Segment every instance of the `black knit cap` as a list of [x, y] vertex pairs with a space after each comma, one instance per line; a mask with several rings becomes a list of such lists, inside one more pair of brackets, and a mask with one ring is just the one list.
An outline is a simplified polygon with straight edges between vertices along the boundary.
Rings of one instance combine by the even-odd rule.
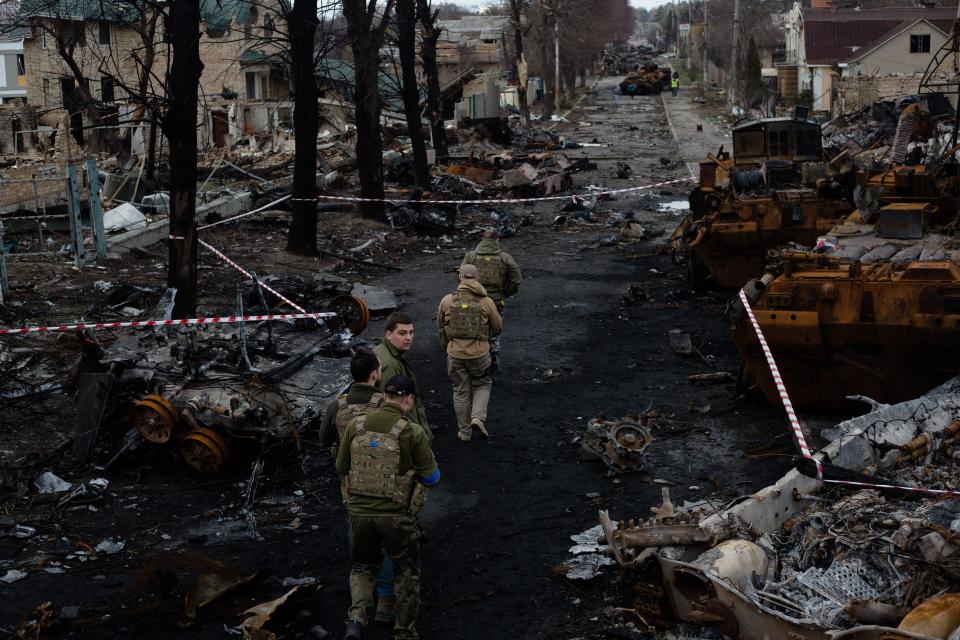
[[384, 393], [390, 395], [398, 396], [402, 397], [407, 396], [417, 396], [415, 384], [409, 377], [399, 374], [390, 378], [384, 388]]

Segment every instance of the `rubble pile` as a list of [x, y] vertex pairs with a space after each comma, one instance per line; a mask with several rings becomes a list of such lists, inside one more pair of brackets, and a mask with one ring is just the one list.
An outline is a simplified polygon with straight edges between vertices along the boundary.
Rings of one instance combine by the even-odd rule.
[[[893, 100], [881, 100], [852, 113], [842, 115], [823, 125], [823, 134], [827, 151], [833, 157], [845, 151], [852, 158], [860, 158], [861, 162], [883, 164], [887, 166], [906, 161], [906, 152], [917, 146], [939, 138], [941, 133], [952, 132], [954, 110], [943, 94], [903, 95]], [[919, 149], [915, 153], [915, 158], [919, 158], [926, 154]]]
[[866, 632], [868, 627], [889, 633], [885, 638], [946, 638], [931, 631], [931, 620], [948, 634], [957, 624], [951, 612], [960, 587], [960, 544], [960, 498], [935, 492], [960, 490], [957, 460], [960, 455], [960, 378], [955, 378], [922, 397], [895, 405], [876, 405], [873, 411], [821, 432], [831, 442], [822, 453], [826, 477], [860, 484], [826, 484], [794, 469], [775, 484], [719, 512], [706, 501], [674, 508], [667, 493], [654, 518], [646, 522], [612, 522], [604, 511], [600, 514], [603, 550], [624, 566], [643, 572], [645, 562], [658, 562], [672, 613], [682, 621], [715, 627], [727, 636], [748, 639], [770, 637], [825, 638], [828, 632], [843, 629]]

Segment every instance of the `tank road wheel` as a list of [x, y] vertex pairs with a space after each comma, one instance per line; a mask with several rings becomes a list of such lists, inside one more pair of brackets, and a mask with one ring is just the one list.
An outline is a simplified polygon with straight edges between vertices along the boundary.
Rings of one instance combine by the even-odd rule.
[[178, 413], [166, 399], [158, 395], [151, 394], [136, 402], [134, 406], [131, 422], [145, 440], [159, 444], [163, 444], [169, 441], [178, 428], [180, 420]]
[[206, 475], [216, 475], [222, 470], [228, 459], [228, 450], [226, 442], [214, 431], [204, 428], [198, 428], [185, 435], [180, 444], [180, 452], [183, 459], [188, 465], [200, 473]]
[[337, 313], [339, 319], [343, 326], [348, 329], [354, 335], [359, 335], [368, 325], [370, 318], [369, 310], [366, 304], [362, 299], [348, 295], [340, 295], [331, 300], [327, 305], [327, 310]]

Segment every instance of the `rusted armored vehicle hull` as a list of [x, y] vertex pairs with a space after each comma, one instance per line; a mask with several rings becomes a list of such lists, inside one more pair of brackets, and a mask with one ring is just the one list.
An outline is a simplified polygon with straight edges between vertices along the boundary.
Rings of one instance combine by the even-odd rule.
[[619, 85], [622, 95], [644, 95], [659, 94], [670, 85], [670, 69], [653, 64], [648, 64], [629, 74]]
[[813, 189], [792, 189], [771, 192], [771, 194], [730, 198], [726, 204], [730, 211], [718, 213], [707, 218], [696, 219], [694, 213], [687, 217], [673, 235], [673, 248], [687, 251], [691, 283], [698, 287], [707, 284], [721, 288], [734, 289], [763, 273], [769, 251], [788, 243], [811, 246], [834, 226], [838, 220], [851, 212], [852, 206], [847, 200], [838, 198], [822, 198]]
[[[900, 266], [888, 260], [866, 265], [860, 263], [799, 266], [771, 279], [752, 305], [793, 402], [799, 408], [823, 410], [851, 408], [846, 396], [863, 395], [885, 403], [898, 402], [924, 393], [960, 372], [960, 267], [954, 260], [916, 261]], [[732, 337], [743, 360], [740, 382], [742, 391], [759, 389], [771, 404], [781, 403], [756, 335], [739, 304]], [[758, 295], [754, 282], [745, 287], [748, 295]]]
[[736, 128], [733, 133], [733, 158], [721, 151], [700, 164], [700, 182], [690, 196], [690, 213], [673, 234], [672, 245], [675, 252], [687, 254], [691, 284], [697, 289], [707, 285], [723, 288], [739, 288], [750, 279], [762, 275], [768, 251], [788, 243], [811, 245], [855, 208], [849, 195], [854, 185], [852, 166], [849, 162], [822, 163], [820, 126], [816, 123], [790, 118], [776, 118], [752, 122]]

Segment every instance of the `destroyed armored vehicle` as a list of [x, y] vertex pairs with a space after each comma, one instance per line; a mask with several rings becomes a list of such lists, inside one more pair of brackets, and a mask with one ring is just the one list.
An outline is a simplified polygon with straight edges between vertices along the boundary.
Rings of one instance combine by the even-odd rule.
[[674, 253], [686, 255], [691, 284], [698, 288], [709, 285], [725, 288], [738, 288], [751, 278], [762, 274], [769, 250], [790, 242], [810, 245], [854, 209], [849, 195], [854, 186], [853, 164], [842, 157], [822, 163], [820, 124], [792, 118], [774, 118], [751, 122], [733, 129], [733, 158], [721, 150], [717, 155], [709, 154], [708, 161], [700, 163], [700, 183], [689, 196], [690, 212], [671, 236]]
[[669, 87], [671, 75], [671, 69], [654, 64], [646, 64], [628, 75], [619, 85], [622, 94], [631, 96], [640, 95], [656, 95]]
[[[273, 320], [261, 315], [256, 321], [211, 326], [160, 326], [130, 331], [102, 349], [91, 334], [85, 338], [89, 356], [77, 375], [78, 391], [75, 457], [79, 463], [92, 456], [100, 438], [104, 441], [104, 451], [111, 456], [106, 469], [131, 449], [170, 451], [202, 475], [218, 474], [233, 458], [249, 458], [282, 441], [297, 441], [319, 420], [328, 401], [350, 382], [348, 354], [370, 317], [363, 300], [344, 295], [328, 300], [320, 317]], [[120, 439], [116, 433], [101, 433], [101, 424], [126, 425], [126, 435]]]
[[[771, 267], [763, 277], [744, 286], [795, 405], [802, 408], [849, 409], [848, 396], [866, 396], [881, 402], [894, 402], [919, 395], [960, 372], [960, 241], [955, 237], [958, 217], [955, 194], [956, 163], [945, 162], [929, 167], [921, 165], [859, 172], [855, 198], [860, 208], [818, 240], [814, 249], [789, 249], [771, 255]], [[753, 330], [741, 312], [733, 319], [735, 343], [744, 362], [739, 383], [742, 391], [759, 388], [771, 404], [780, 400]]]

